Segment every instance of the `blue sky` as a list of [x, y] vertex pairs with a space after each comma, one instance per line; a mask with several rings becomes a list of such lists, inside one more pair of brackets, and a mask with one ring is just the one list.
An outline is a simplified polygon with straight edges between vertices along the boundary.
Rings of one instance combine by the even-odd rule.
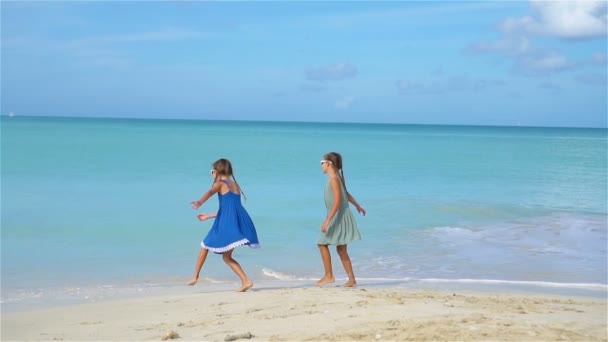
[[292, 2], [191, 2], [177, 1], [155, 2], [44, 2], [2, 1], [1, 114], [59, 116], [358, 122], [598, 127], [607, 126], [607, 1], [593, 1], [379, 2]]

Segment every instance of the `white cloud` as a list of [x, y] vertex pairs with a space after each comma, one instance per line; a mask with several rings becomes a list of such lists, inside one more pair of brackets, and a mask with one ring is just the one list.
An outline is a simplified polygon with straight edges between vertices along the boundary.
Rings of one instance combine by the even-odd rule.
[[475, 43], [468, 47], [468, 50], [472, 52], [485, 53], [493, 52], [502, 53], [513, 56], [522, 55], [528, 52], [531, 48], [529, 38], [521, 36], [516, 36], [512, 37], [510, 36], [508, 37], [504, 37], [495, 41]]
[[118, 44], [142, 42], [167, 41], [192, 40], [208, 38], [212, 36], [206, 32], [177, 28], [167, 28], [157, 31], [144, 32], [94, 36], [73, 40], [67, 43], [68, 46], [73, 46], [77, 47], [86, 46], [92, 46]]
[[310, 92], [321, 92], [327, 89], [326, 88], [324, 85], [323, 85], [316, 83], [305, 83], [300, 85], [300, 90]]
[[[480, 12], [491, 10], [498, 10], [514, 7], [510, 1], [476, 1], [472, 2], [454, 1], [437, 2], [433, 1], [425, 2], [421, 1], [415, 6], [390, 6], [389, 8], [383, 7], [376, 9], [366, 6], [351, 6], [336, 13], [329, 12], [320, 16], [305, 17], [305, 20], [299, 23], [307, 28], [311, 26], [335, 29], [347, 29], [353, 27], [360, 27], [370, 25], [374, 26], [381, 25], [402, 25], [404, 21], [408, 21], [408, 25], [427, 26], [433, 26], [435, 22], [426, 18], [439, 16], [450, 17], [457, 17], [463, 13]], [[292, 19], [289, 24], [293, 24]]]
[[132, 44], [143, 43], [169, 42], [180, 41], [192, 41], [206, 39], [213, 36], [206, 32], [181, 28], [172, 28], [170, 27], [154, 31], [123, 33], [108, 35], [94, 35], [68, 41], [58, 44], [54, 44], [54, 48], [60, 49], [70, 54], [76, 58], [77, 64], [98, 67], [125, 68], [133, 65], [133, 60], [128, 52], [124, 50], [124, 46]]
[[427, 83], [422, 82], [407, 80], [399, 80], [395, 82], [395, 84], [398, 90], [403, 93], [408, 93], [431, 94], [438, 94], [446, 92], [446, 86], [435, 81], [425, 82]]
[[605, 66], [608, 62], [607, 54], [605, 53], [598, 52], [592, 56], [592, 63], [597, 64], [595, 65]]
[[534, 44], [533, 40], [535, 36], [541, 35], [555, 38], [571, 40], [596, 38], [606, 36], [607, 30], [607, 16], [608, 2], [595, 0], [539, 1], [533, 0], [531, 4], [532, 12], [530, 16], [504, 19], [498, 26], [501, 36], [497, 40], [472, 44], [466, 49], [470, 52], [477, 53], [495, 53], [503, 55], [512, 60], [512, 71], [528, 76], [539, 76], [595, 65], [605, 65], [606, 53], [598, 53], [588, 60], [571, 61], [567, 56], [556, 50]]
[[355, 98], [352, 96], [344, 96], [343, 98], [336, 101], [335, 104], [335, 108], [340, 109], [346, 109], [350, 108]]
[[555, 54], [550, 54], [536, 59], [530, 58], [526, 60], [536, 69], [542, 69], [547, 70], [556, 69], [560, 69], [564, 68], [568, 66], [568, 62], [567, 58], [561, 55]]
[[515, 67], [521, 72], [525, 74], [531, 75], [535, 73], [547, 73], [567, 70], [572, 68], [576, 65], [571, 62], [564, 56], [555, 52], [546, 52], [548, 53], [535, 54], [531, 54], [523, 56], [516, 61]]
[[545, 81], [546, 82], [541, 82], [538, 86], [539, 88], [544, 89], [548, 91], [557, 92], [561, 91], [562, 88], [558, 85], [554, 83]]
[[578, 0], [556, 1], [545, 1], [533, 0], [531, 3], [532, 15], [522, 17], [505, 19], [498, 27], [505, 33], [517, 33], [534, 34], [552, 36], [567, 39], [584, 39], [607, 36], [608, 24], [607, 16], [608, 4], [605, 0]]
[[321, 82], [330, 81], [337, 81], [349, 78], [354, 78], [357, 74], [357, 68], [349, 63], [339, 63], [331, 65], [316, 67], [309, 67], [305, 70], [306, 76], [308, 80]]
[[608, 83], [608, 75], [604, 72], [600, 73], [587, 73], [581, 74], [576, 76], [575, 79], [576, 80], [584, 84], [590, 85], [593, 86], [603, 86], [605, 87]]
[[394, 83], [400, 93], [412, 93], [429, 95], [436, 94], [443, 94], [447, 92], [472, 91], [480, 91], [491, 88], [504, 86], [505, 82], [499, 79], [475, 78], [464, 75], [462, 75], [434, 79], [426, 82], [413, 81], [409, 80], [399, 80]]

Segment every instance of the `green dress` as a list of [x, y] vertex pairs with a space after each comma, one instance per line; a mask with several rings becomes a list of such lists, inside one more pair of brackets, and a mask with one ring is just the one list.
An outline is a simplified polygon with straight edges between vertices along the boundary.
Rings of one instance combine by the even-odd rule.
[[[320, 237], [317, 244], [324, 245], [345, 245], [355, 240], [360, 240], [361, 238], [354, 216], [349, 207], [348, 195], [341, 181], [340, 182], [341, 195], [342, 199], [341, 204], [336, 214], [328, 226], [326, 233], [321, 232]], [[332, 189], [329, 181], [327, 182], [324, 193], [325, 204], [328, 212], [330, 211], [334, 203], [334, 198]]]

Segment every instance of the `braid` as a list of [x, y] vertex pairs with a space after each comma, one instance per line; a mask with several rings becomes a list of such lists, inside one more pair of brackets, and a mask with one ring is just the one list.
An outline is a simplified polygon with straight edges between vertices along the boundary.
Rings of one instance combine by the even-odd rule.
[[338, 175], [346, 193], [348, 194], [348, 191], [346, 187], [344, 174], [343, 170], [343, 166], [342, 157], [338, 152], [330, 152], [326, 154], [325, 154], [323, 158], [331, 162], [338, 173]]
[[[239, 192], [243, 195], [246, 201], [246, 196], [242, 190], [236, 179], [234, 175], [232, 165], [228, 159], [222, 158], [214, 162], [213, 168], [216, 172], [215, 176], [214, 183], [220, 179], [220, 175], [231, 177], [238, 188]], [[229, 186], [229, 190], [232, 191], [231, 186]]]
[[247, 198], [245, 194], [242, 190], [242, 189], [238, 183], [233, 173], [232, 176], [232, 177], [234, 181], [238, 188], [238, 189], [243, 196], [246, 202]]
[[348, 191], [345, 183], [345, 179], [343, 171], [343, 169], [340, 169], [340, 178], [344, 187], [346, 193], [348, 194]]

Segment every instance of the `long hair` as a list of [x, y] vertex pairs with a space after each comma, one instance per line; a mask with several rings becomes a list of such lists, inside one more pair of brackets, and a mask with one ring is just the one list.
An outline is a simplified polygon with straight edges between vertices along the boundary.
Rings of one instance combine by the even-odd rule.
[[330, 161], [335, 168], [338, 172], [341, 181], [347, 194], [348, 194], [348, 191], [346, 185], [343, 169], [343, 162], [342, 157], [339, 153], [335, 152], [329, 152], [323, 156], [323, 159]]
[[222, 158], [213, 163], [212, 168], [216, 171], [215, 175], [214, 184], [218, 180], [220, 175], [226, 176], [232, 178], [237, 186], [239, 191], [243, 196], [246, 201], [246, 196], [242, 189], [235, 178], [233, 168], [231, 163], [228, 159]]

